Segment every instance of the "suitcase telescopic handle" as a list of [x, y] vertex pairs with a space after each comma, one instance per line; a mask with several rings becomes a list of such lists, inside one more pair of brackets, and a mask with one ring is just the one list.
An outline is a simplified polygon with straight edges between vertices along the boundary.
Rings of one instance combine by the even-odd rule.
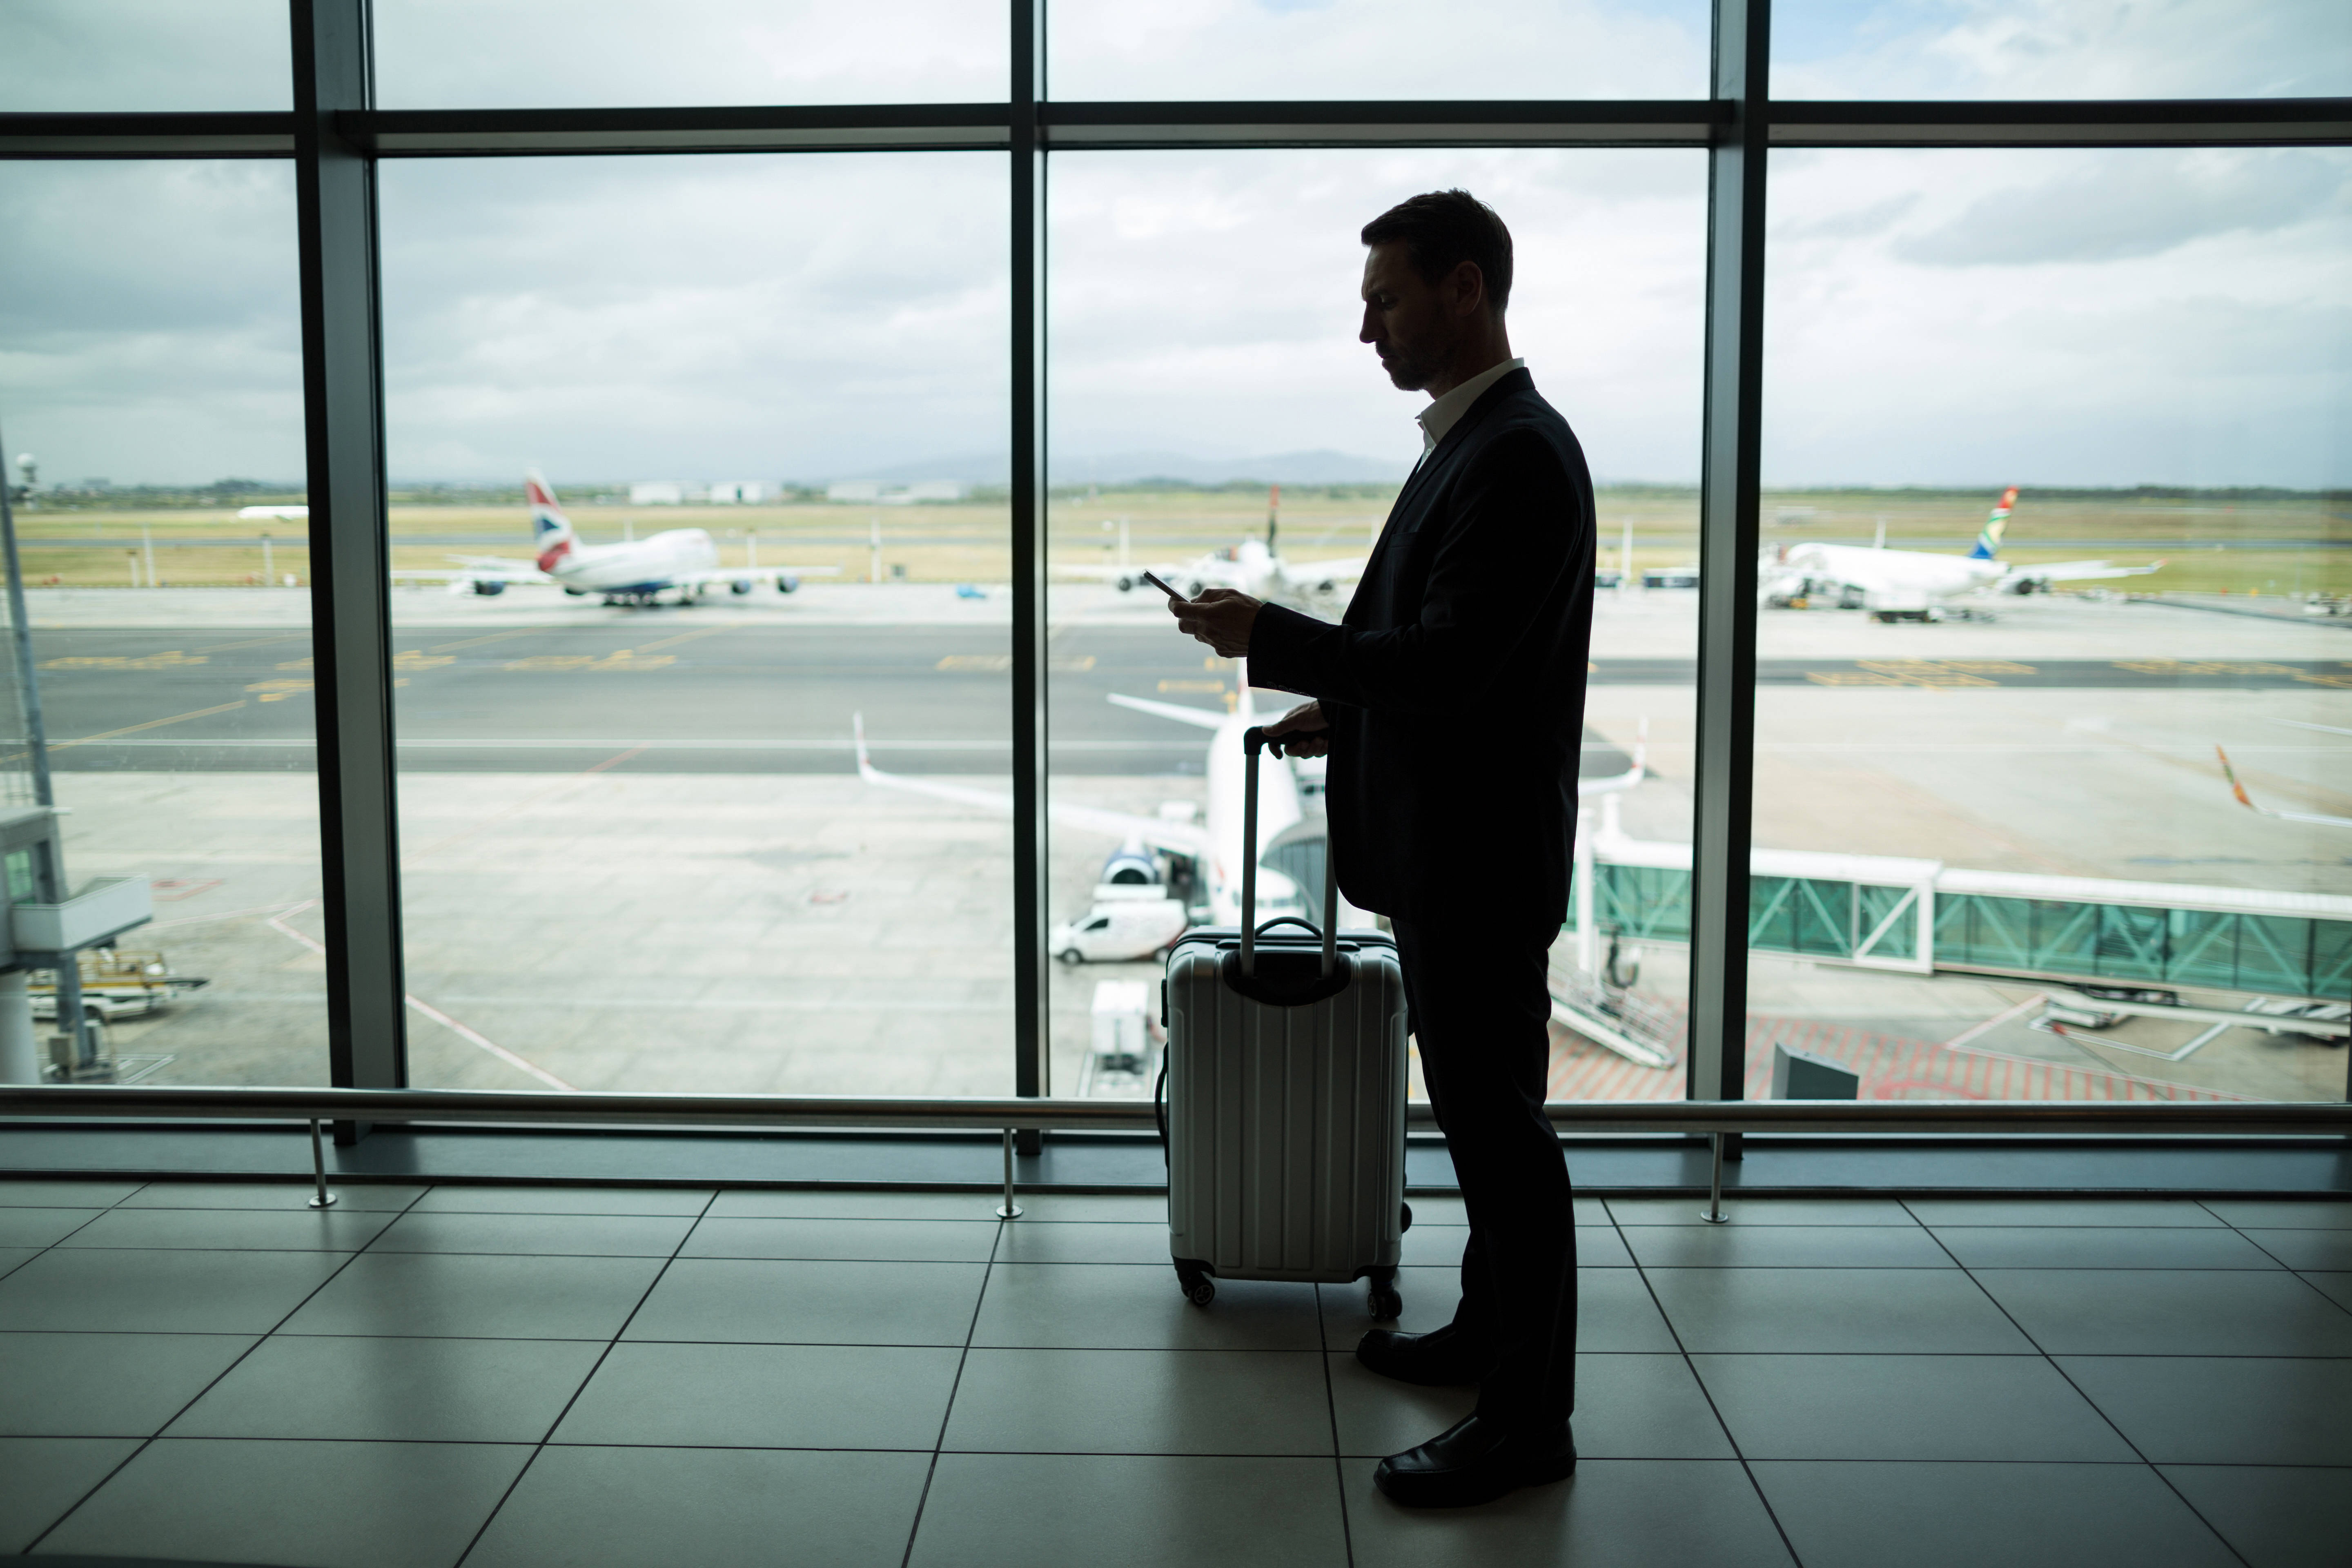
[[[1242, 902], [1239, 966], [1244, 977], [1255, 977], [1255, 891], [1257, 863], [1259, 773], [1261, 752], [1270, 739], [1263, 726], [1253, 726], [1244, 731], [1245, 773], [1243, 839]], [[1336, 965], [1337, 870], [1327, 831], [1325, 856], [1325, 879], [1320, 973], [1328, 979]]]

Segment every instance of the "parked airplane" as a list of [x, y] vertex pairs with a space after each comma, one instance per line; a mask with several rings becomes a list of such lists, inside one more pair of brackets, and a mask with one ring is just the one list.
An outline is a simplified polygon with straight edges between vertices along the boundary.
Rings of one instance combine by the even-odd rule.
[[761, 583], [772, 583], [780, 593], [793, 593], [803, 576], [837, 574], [838, 566], [720, 567], [716, 545], [707, 531], [697, 528], [667, 530], [644, 539], [606, 545], [582, 544], [543, 476], [532, 469], [526, 477], [526, 493], [538, 553], [531, 563], [499, 556], [448, 556], [465, 570], [457, 572], [394, 572], [395, 576], [446, 578], [453, 592], [495, 596], [513, 585], [559, 586], [571, 595], [598, 595], [605, 605], [651, 606], [665, 591], [684, 605], [722, 583], [737, 595], [748, 594]]
[[[2238, 802], [2257, 814], [2281, 820], [2330, 827], [2352, 827], [2352, 817], [2292, 811], [2261, 806], [2252, 802], [2242, 784], [2238, 780], [2224, 750], [2217, 743], [2216, 750], [2225, 779]], [[2314, 724], [2296, 727], [2347, 732], [2333, 727]], [[2294, 722], [2288, 721], [2276, 721], [2283, 723]]]
[[[1114, 704], [1212, 732], [1206, 761], [1207, 806], [1203, 822], [1173, 814], [1150, 818], [1052, 798], [1048, 809], [1054, 821], [1121, 840], [1120, 862], [1150, 849], [1189, 858], [1198, 866], [1211, 924], [1239, 923], [1245, 775], [1242, 733], [1270, 716], [1257, 711], [1244, 666], [1234, 711], [1228, 713], [1114, 693], [1108, 698]], [[1328, 838], [1323, 816], [1307, 805], [1320, 789], [1323, 764], [1318, 759], [1262, 758], [1258, 791], [1258, 914], [1261, 921], [1293, 913], [1318, 921]], [[853, 717], [858, 771], [866, 783], [1009, 814], [1013, 800], [1001, 793], [886, 773], [874, 767], [868, 758], [861, 714]], [[1645, 777], [1646, 742], [1638, 744], [1626, 772], [1578, 783], [1579, 796], [1607, 795], [1631, 790]], [[1369, 917], [1342, 903], [1341, 924], [1369, 924]]]
[[1882, 622], [1939, 619], [1944, 604], [1961, 595], [1987, 592], [2027, 595], [2050, 592], [2055, 583], [2150, 574], [2166, 564], [2160, 560], [2147, 566], [2118, 567], [2101, 560], [2020, 566], [1999, 560], [2002, 536], [2020, 492], [2011, 486], [1996, 503], [1972, 550], [1966, 556], [1882, 547], [1868, 548], [1814, 542], [1781, 545], [1767, 552], [1759, 572], [1760, 592], [1768, 603], [1785, 606], [1814, 596], [1831, 596], [1843, 607], [1863, 607]]
[[[1154, 564], [1149, 570], [1192, 598], [1212, 586], [1234, 589], [1265, 601], [1298, 605], [1336, 594], [1340, 584], [1360, 579], [1367, 560], [1356, 558], [1292, 563], [1280, 554], [1277, 545], [1279, 486], [1271, 490], [1266, 534], [1263, 542], [1254, 539], [1210, 552], [1189, 562]], [[1087, 566], [1072, 564], [1055, 568], [1060, 574], [1108, 581], [1124, 593], [1143, 584], [1143, 569], [1128, 566]]]

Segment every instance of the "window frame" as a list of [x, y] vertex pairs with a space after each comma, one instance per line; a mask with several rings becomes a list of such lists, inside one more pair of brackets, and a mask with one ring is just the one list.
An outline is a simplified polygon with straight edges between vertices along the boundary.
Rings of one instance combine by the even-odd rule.
[[1743, 1097], [1753, 734], [1767, 164], [1771, 148], [2352, 146], [2352, 98], [2055, 101], [1775, 101], [1769, 97], [1770, 0], [1714, 0], [1711, 97], [1675, 100], [1054, 101], [1045, 79], [1045, 0], [1008, 0], [1010, 99], [966, 104], [391, 110], [373, 107], [369, 0], [290, 0], [295, 109], [287, 112], [0, 113], [0, 159], [292, 158], [297, 168], [331, 1082], [345, 1089], [407, 1087], [393, 721], [376, 174], [383, 158], [763, 152], [995, 150], [1010, 158], [1012, 670], [1015, 953], [1015, 1096], [1050, 1096], [1047, 998], [1045, 594], [1045, 197], [1055, 151], [1415, 147], [1703, 147], [1709, 165], [1688, 1099], [1714, 1102]]

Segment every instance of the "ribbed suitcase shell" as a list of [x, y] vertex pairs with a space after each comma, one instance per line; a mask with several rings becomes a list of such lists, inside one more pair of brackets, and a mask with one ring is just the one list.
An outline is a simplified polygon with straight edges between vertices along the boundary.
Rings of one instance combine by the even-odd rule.
[[[1379, 931], [1341, 931], [1339, 949], [1353, 959], [1353, 979], [1338, 995], [1291, 1008], [1252, 1001], [1223, 984], [1221, 961], [1239, 942], [1234, 928], [1203, 928], [1187, 932], [1171, 954], [1167, 977], [1169, 1205], [1171, 1256], [1181, 1266], [1197, 1261], [1220, 1278], [1340, 1282], [1395, 1268], [1401, 1258], [1407, 1068], [1405, 1000], [1393, 940]], [[1258, 937], [1259, 952], [1321, 951], [1320, 937], [1268, 933]]]

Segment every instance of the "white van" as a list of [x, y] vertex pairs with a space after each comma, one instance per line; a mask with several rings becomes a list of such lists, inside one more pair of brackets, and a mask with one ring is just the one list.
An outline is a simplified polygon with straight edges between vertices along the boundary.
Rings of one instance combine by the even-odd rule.
[[1189, 925], [1182, 901], [1165, 898], [1099, 898], [1085, 917], [1055, 927], [1049, 938], [1049, 951], [1065, 963], [1129, 961], [1150, 958], [1171, 945]]

